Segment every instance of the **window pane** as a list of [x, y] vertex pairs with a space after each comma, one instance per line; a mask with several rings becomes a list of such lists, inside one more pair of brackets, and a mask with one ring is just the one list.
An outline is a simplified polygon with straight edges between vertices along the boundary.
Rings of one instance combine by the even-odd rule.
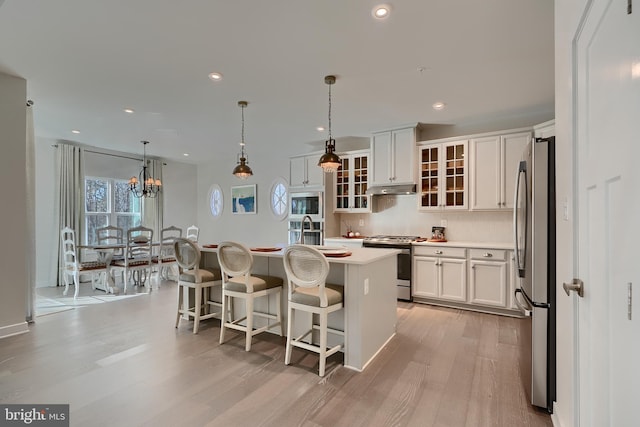
[[140, 214], [136, 215], [117, 215], [116, 218], [117, 224], [116, 226], [123, 229], [123, 233], [126, 237], [127, 230], [130, 228], [139, 226], [141, 223], [140, 218]]
[[85, 221], [86, 225], [86, 229], [85, 231], [87, 236], [86, 240], [88, 244], [97, 244], [97, 235], [96, 231], [97, 229], [108, 225], [108, 216], [100, 214], [96, 215], [87, 215]]
[[114, 212], [131, 213], [140, 213], [140, 199], [136, 198], [131, 192], [127, 181], [114, 181], [114, 197], [115, 203]]
[[109, 204], [108, 206], [109, 192], [109, 184], [107, 180], [93, 179], [89, 178], [85, 180], [85, 212], [108, 212]]

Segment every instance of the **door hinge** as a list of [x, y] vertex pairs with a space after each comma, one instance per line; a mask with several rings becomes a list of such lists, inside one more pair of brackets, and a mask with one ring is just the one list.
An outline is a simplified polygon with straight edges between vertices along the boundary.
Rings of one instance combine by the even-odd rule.
[[632, 320], [632, 284], [630, 281], [628, 284], [628, 320]]

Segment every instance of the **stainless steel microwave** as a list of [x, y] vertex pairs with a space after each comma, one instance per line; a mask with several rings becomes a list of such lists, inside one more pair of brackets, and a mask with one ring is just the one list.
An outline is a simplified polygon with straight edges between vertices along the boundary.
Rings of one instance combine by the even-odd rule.
[[305, 215], [309, 215], [313, 221], [322, 221], [324, 216], [323, 199], [323, 191], [316, 191], [314, 192], [296, 192], [290, 193], [289, 200], [289, 220], [301, 220]]

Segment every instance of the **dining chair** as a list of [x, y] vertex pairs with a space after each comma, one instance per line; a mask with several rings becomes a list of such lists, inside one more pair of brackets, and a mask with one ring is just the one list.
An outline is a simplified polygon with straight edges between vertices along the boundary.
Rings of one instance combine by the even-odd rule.
[[[224, 343], [226, 328], [234, 329], [245, 333], [245, 350], [250, 351], [253, 336], [266, 331], [275, 326], [280, 326], [280, 337], [284, 332], [284, 326], [282, 321], [281, 296], [283, 282], [282, 278], [274, 276], [257, 274], [251, 274], [253, 263], [253, 257], [248, 248], [237, 242], [224, 241], [218, 245], [217, 254], [220, 267], [222, 271], [222, 306], [223, 320], [221, 321], [220, 344]], [[268, 297], [273, 294], [276, 302], [276, 314], [255, 311], [254, 305], [255, 299], [262, 297]], [[232, 297], [245, 301], [245, 317], [234, 319]], [[266, 325], [254, 329], [254, 317], [267, 318]], [[268, 321], [276, 319], [275, 324]]]
[[156, 264], [158, 273], [158, 283], [162, 277], [163, 278], [169, 280], [169, 270], [174, 266], [178, 265], [176, 260], [174, 248], [174, 243], [176, 239], [182, 237], [182, 229], [174, 226], [170, 226], [162, 229], [158, 252], [156, 256], [153, 257], [154, 264]]
[[128, 281], [132, 278], [135, 286], [144, 286], [148, 277], [149, 279], [147, 292], [151, 291], [152, 248], [153, 240], [153, 230], [142, 226], [127, 229], [127, 238], [124, 259], [116, 261], [113, 265], [117, 268], [122, 269], [124, 274], [124, 293], [126, 293]]
[[199, 229], [196, 225], [192, 225], [187, 228], [186, 237], [186, 238], [195, 242], [198, 242], [199, 234]]
[[[96, 229], [96, 240], [98, 245], [124, 245], [124, 233], [122, 228], [110, 225]], [[116, 261], [124, 259], [124, 247], [122, 248], [112, 250], [111, 261], [111, 265]], [[110, 271], [113, 278], [113, 270]], [[105, 271], [104, 275], [108, 274]]]
[[[285, 249], [283, 259], [288, 285], [288, 304], [287, 337], [285, 356], [285, 364], [289, 365], [291, 360], [292, 348], [297, 347], [319, 353], [319, 376], [325, 376], [326, 358], [343, 348], [341, 343], [330, 348], [327, 347], [327, 333], [330, 332], [344, 337], [344, 332], [328, 327], [328, 314], [343, 309], [343, 286], [325, 283], [329, 272], [329, 264], [325, 256], [318, 249], [304, 245], [292, 245]], [[310, 313], [310, 328], [297, 337], [293, 338], [293, 328], [296, 310]], [[319, 341], [317, 345], [313, 344], [313, 333], [314, 329], [319, 329]], [[314, 315], [318, 316], [320, 324], [314, 324]]]
[[[197, 244], [186, 238], [175, 238], [173, 245], [176, 261], [179, 267], [178, 286], [178, 307], [175, 327], [178, 328], [181, 316], [185, 315], [194, 319], [193, 334], [198, 333], [200, 321], [217, 316], [222, 317], [222, 310], [215, 312], [211, 312], [211, 306], [222, 307], [221, 303], [213, 301], [210, 296], [211, 288], [222, 285], [222, 277], [220, 268], [200, 268], [201, 251]], [[192, 308], [189, 302], [189, 289], [194, 289], [194, 304]]]
[[61, 231], [61, 248], [63, 255], [64, 262], [63, 269], [63, 279], [65, 284], [65, 288], [62, 294], [67, 295], [70, 283], [69, 278], [71, 276], [75, 285], [74, 300], [78, 296], [80, 284], [80, 275], [83, 273], [90, 273], [92, 278], [92, 286], [95, 290], [95, 275], [107, 272], [106, 263], [98, 261], [80, 262], [76, 246], [75, 231], [68, 227], [64, 227]]

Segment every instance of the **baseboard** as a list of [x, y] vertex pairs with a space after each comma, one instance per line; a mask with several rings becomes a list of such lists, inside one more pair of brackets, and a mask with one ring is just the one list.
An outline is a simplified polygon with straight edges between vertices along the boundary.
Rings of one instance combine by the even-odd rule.
[[27, 321], [16, 324], [0, 327], [0, 339], [20, 334], [24, 333], [29, 332]]

